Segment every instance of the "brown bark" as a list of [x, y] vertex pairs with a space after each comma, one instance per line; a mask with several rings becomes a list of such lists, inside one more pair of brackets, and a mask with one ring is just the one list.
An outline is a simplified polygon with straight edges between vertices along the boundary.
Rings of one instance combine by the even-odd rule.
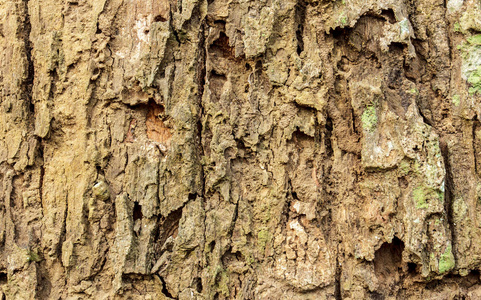
[[0, 256], [0, 299], [481, 299], [480, 269], [481, 173], [479, 169], [481, 145], [480, 107], [481, 83], [481, 4], [475, 0], [335, 1], [115, 0], [57, 1], [49, 0], [0, 0]]

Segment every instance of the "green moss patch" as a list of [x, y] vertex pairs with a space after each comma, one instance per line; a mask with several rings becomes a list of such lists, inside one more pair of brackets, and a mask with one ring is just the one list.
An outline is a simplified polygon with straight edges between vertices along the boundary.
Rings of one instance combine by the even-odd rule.
[[27, 250], [27, 262], [40, 262], [41, 260], [40, 256], [36, 250]]
[[449, 246], [447, 246], [445, 252], [440, 256], [438, 270], [439, 268], [439, 273], [442, 274], [449, 271], [453, 269], [455, 265], [454, 256], [452, 252], [452, 248], [449, 244]]

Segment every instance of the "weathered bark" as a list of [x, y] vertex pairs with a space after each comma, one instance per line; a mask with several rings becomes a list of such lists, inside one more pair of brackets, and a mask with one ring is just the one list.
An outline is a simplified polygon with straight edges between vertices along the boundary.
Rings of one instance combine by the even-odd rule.
[[481, 299], [481, 116], [481, 3], [476, 0], [340, 0], [336, 1], [138, 0], [0, 0], [0, 183], [0, 299]]

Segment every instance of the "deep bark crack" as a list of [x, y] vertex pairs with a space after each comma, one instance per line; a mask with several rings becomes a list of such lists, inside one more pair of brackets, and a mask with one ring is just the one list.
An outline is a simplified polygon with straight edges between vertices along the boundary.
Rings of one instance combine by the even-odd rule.
[[26, 110], [30, 112], [30, 116], [34, 114], [34, 108], [32, 90], [34, 82], [35, 75], [34, 64], [32, 56], [33, 45], [30, 40], [30, 36], [32, 27], [30, 20], [30, 15], [28, 7], [29, 0], [23, 0], [24, 8], [24, 13], [25, 17], [24, 21], [23, 36], [25, 47], [26, 57], [27, 63], [26, 78], [24, 82], [24, 94], [26, 101], [27, 99], [28, 110]]
[[444, 143], [440, 143], [440, 147], [442, 156], [444, 161], [445, 171], [445, 188], [444, 195], [445, 203], [444, 203], [446, 215], [448, 226], [448, 231], [451, 236], [450, 237], [451, 242], [452, 246], [452, 252], [454, 256], [456, 262], [456, 237], [454, 231], [454, 225], [452, 208], [453, 188], [454, 182], [453, 184], [453, 179], [451, 170], [451, 166], [449, 160], [449, 152], [448, 145]]
[[337, 247], [338, 249], [336, 259], [335, 281], [335, 288], [334, 295], [336, 300], [342, 300], [341, 280], [342, 270], [342, 268], [339, 261], [339, 257], [340, 253], [339, 252], [339, 246]]

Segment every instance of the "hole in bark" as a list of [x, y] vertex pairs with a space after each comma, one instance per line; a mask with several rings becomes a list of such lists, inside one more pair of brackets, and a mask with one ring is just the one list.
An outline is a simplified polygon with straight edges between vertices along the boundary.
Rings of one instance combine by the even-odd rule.
[[234, 59], [235, 57], [235, 53], [234, 48], [229, 45], [229, 39], [224, 32], [220, 32], [219, 38], [214, 41], [210, 47], [209, 52], [230, 59]]
[[352, 30], [349, 28], [342, 28], [338, 27], [332, 31], [332, 37], [336, 40], [336, 44], [341, 45], [345, 43], [345, 41], [346, 37], [350, 34]]
[[472, 270], [465, 278], [466, 282], [466, 286], [469, 287], [474, 286], [474, 285], [479, 283], [480, 281], [480, 271], [478, 270]]
[[225, 27], [222, 28], [225, 28], [226, 22], [223, 20], [214, 20], [214, 24], [220, 24], [220, 25]]
[[384, 300], [385, 298], [385, 296], [381, 294], [380, 294], [377, 292], [371, 292], [370, 295], [370, 299], [375, 300]]
[[6, 284], [8, 280], [7, 279], [7, 273], [1, 272], [0, 273], [0, 285]]
[[404, 248], [404, 244], [401, 240], [396, 237], [395, 236], [391, 243], [383, 243], [381, 247], [375, 252], [374, 265], [374, 270], [376, 275], [378, 279], [381, 284], [382, 290], [388, 291], [392, 287], [397, 284], [400, 279], [400, 270], [402, 266], [402, 255]]
[[245, 259], [242, 253], [238, 251], [236, 252], [231, 252], [232, 250], [231, 246], [222, 256], [221, 260], [224, 267], [226, 267], [231, 264], [237, 262], [243, 262], [246, 260]]
[[188, 198], [189, 201], [194, 200], [196, 200], [197, 196], [197, 194], [193, 193], [189, 193]]
[[155, 15], [154, 22], [163, 22], [167, 21], [167, 19], [160, 15], [157, 15], [156, 17]]
[[386, 10], [382, 10], [381, 15], [388, 21], [392, 24], [396, 23], [396, 20], [395, 15], [392, 9], [388, 9]]
[[149, 139], [159, 143], [168, 148], [170, 145], [170, 140], [172, 135], [169, 127], [165, 123], [168, 118], [167, 118], [165, 114], [165, 110], [163, 106], [156, 103], [152, 100], [149, 100], [147, 107], [146, 125], [147, 131], [147, 136]]
[[436, 288], [440, 283], [440, 281], [438, 280], [434, 280], [426, 284], [425, 289], [430, 290], [432, 290]]
[[409, 183], [405, 176], [403, 176], [399, 178], [399, 186], [404, 189], [407, 188]]
[[177, 210], [172, 212], [165, 218], [164, 222], [162, 222], [162, 228], [161, 233], [162, 231], [161, 240], [161, 245], [163, 245], [167, 239], [171, 236], [175, 239], [177, 237], [179, 224], [182, 217], [182, 207]]
[[302, 143], [304, 141], [311, 141], [313, 138], [307, 134], [302, 131], [298, 129], [293, 133], [293, 140], [296, 142]]
[[209, 247], [210, 251], [213, 251], [216, 245], [216, 243], [217, 242], [214, 241], [210, 242]]
[[141, 205], [137, 202], [134, 202], [133, 217], [133, 221], [141, 220], [143, 216], [141, 209]]
[[193, 286], [198, 293], [201, 293], [203, 289], [202, 282], [201, 278], [199, 277], [195, 277], [197, 278], [194, 278], [193, 282]]
[[414, 263], [411, 262], [407, 264], [408, 268], [408, 273], [412, 275], [413, 275], [417, 273], [417, 265]]
[[160, 216], [158, 220], [158, 226], [156, 230], [155, 237], [155, 241], [156, 247], [160, 247], [157, 249], [164, 249], [168, 251], [172, 251], [173, 244], [174, 240], [168, 238], [172, 237], [174, 239], [177, 237], [179, 224], [182, 217], [182, 207], [177, 210], [172, 212], [166, 217]]

